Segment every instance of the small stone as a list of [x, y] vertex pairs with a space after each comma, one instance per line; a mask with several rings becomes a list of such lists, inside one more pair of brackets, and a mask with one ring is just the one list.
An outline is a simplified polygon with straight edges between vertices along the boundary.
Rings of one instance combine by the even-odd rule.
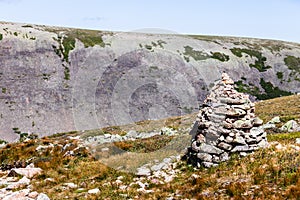
[[223, 103], [228, 104], [232, 104], [236, 105], [243, 104], [247, 103], [247, 100], [245, 99], [239, 99], [225, 98], [220, 98], [220, 102]]
[[213, 155], [212, 162], [216, 163], [220, 163], [221, 161], [219, 156]]
[[70, 188], [74, 189], [78, 187], [76, 184], [72, 183], [64, 183], [63, 185], [69, 188]]
[[29, 194], [30, 190], [28, 189], [23, 189], [23, 190], [12, 192], [12, 193], [7, 195], [3, 198], [0, 199], [4, 200], [17, 200], [28, 199], [25, 197]]
[[208, 162], [212, 162], [212, 156], [210, 154], [206, 153], [198, 153], [197, 156], [200, 160]]
[[37, 198], [37, 200], [50, 200], [50, 199], [46, 194], [42, 193], [40, 193]]
[[271, 120], [266, 123], [268, 124], [276, 124], [281, 122], [280, 118], [281, 117], [277, 116], [271, 119]]
[[293, 132], [300, 131], [300, 127], [295, 120], [291, 120], [287, 122], [280, 128], [282, 131]]
[[220, 161], [222, 162], [227, 161], [231, 158], [229, 158], [229, 154], [226, 152], [222, 153], [220, 156]]
[[88, 190], [88, 194], [95, 194], [100, 193], [100, 192], [99, 188], [96, 188]]
[[217, 165], [219, 164], [215, 164], [211, 162], [202, 162], [202, 165], [207, 168], [219, 166]]
[[136, 175], [141, 176], [147, 176], [151, 175], [151, 170], [147, 167], [143, 166], [139, 168], [138, 167]]
[[233, 143], [240, 144], [246, 144], [246, 143], [243, 137], [239, 136], [238, 136], [234, 138]]
[[296, 144], [300, 144], [300, 138], [296, 138]]
[[151, 171], [158, 171], [162, 169], [164, 165], [164, 163], [161, 163], [154, 165], [151, 167]]
[[232, 117], [237, 117], [246, 115], [246, 112], [244, 110], [237, 108], [233, 109], [235, 108], [229, 108], [231, 109], [227, 110], [226, 115]]
[[218, 123], [219, 122], [221, 122], [225, 120], [225, 115], [219, 115], [213, 114], [209, 114], [208, 117], [210, 121]]
[[214, 146], [207, 144], [203, 143], [199, 146], [200, 152], [212, 154], [219, 154], [223, 153], [223, 150], [220, 149]]
[[229, 151], [232, 149], [232, 145], [229, 144], [224, 142], [222, 142], [218, 144], [218, 148], [219, 147], [222, 149]]
[[258, 147], [264, 148], [268, 146], [269, 145], [267, 141], [268, 140], [261, 140], [258, 144], [257, 143]]
[[259, 119], [261, 118], [255, 117], [257, 118], [254, 118], [252, 122], [254, 126], [259, 126], [263, 124], [263, 120]]
[[223, 123], [223, 127], [229, 129], [233, 128], [233, 125], [232, 124], [225, 121]]
[[239, 152], [246, 151], [250, 151], [250, 149], [248, 145], [237, 145], [239, 146], [235, 146], [231, 151], [232, 152]]
[[109, 148], [107, 147], [103, 147], [105, 148], [101, 148], [101, 152], [108, 152], [109, 150]]
[[240, 152], [240, 156], [245, 157], [248, 155], [246, 152]]
[[31, 192], [28, 194], [29, 199], [30, 198], [36, 199], [38, 197], [39, 193], [35, 191]]
[[30, 179], [29, 179], [25, 176], [18, 181], [19, 184], [28, 185], [30, 184]]
[[250, 120], [238, 120], [233, 123], [233, 127], [238, 129], [242, 129], [247, 128], [245, 129], [252, 128], [253, 126]]
[[233, 142], [233, 137], [229, 136], [228, 135], [225, 139], [225, 142], [230, 144], [231, 143]]

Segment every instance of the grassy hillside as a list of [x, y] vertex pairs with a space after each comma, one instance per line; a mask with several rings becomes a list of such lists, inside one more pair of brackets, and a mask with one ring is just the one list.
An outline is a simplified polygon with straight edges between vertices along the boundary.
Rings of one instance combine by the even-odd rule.
[[[241, 158], [235, 156], [228, 162], [214, 168], [197, 170], [183, 162], [178, 162], [174, 168], [177, 176], [169, 182], [164, 182], [138, 178], [135, 174], [122, 172], [111, 168], [96, 160], [92, 153], [77, 140], [78, 132], [70, 132], [28, 141], [21, 143], [8, 144], [0, 150], [0, 160], [2, 169], [8, 169], [17, 163], [22, 164], [34, 163], [38, 167], [43, 168], [43, 173], [32, 180], [33, 190], [46, 193], [52, 199], [62, 199], [66, 197], [70, 199], [163, 199], [170, 197], [177, 199], [296, 199], [300, 197], [300, 145], [295, 144], [295, 138], [300, 138], [300, 132], [292, 133], [284, 133], [268, 136], [270, 147], [256, 152], [248, 156]], [[256, 114], [266, 122], [274, 116], [279, 116], [284, 121], [290, 119], [299, 119], [300, 111], [300, 97], [295, 95], [260, 102], [256, 103]], [[191, 125], [195, 117], [195, 113], [188, 116], [175, 117], [164, 120], [159, 120], [154, 123], [150, 121], [145, 121], [121, 127], [110, 127], [99, 130], [89, 131], [82, 135], [83, 138], [93, 135], [109, 133], [118, 134], [130, 129], [141, 131], [159, 130], [163, 126], [170, 126], [180, 131]], [[149, 153], [165, 145], [176, 137], [171, 138], [164, 136], [125, 142], [120, 142], [115, 145], [128, 151]], [[100, 188], [100, 194], [87, 194], [89, 189]], [[147, 185], [147, 191], [140, 190], [139, 181]], [[75, 183], [78, 188], [69, 188], [64, 185], [68, 183]], [[44, 146], [40, 150], [36, 150], [38, 146]]]

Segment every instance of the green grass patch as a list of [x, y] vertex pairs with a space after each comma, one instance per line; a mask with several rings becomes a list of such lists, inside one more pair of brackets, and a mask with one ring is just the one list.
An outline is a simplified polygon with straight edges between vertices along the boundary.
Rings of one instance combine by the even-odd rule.
[[150, 138], [144, 139], [140, 139], [133, 141], [116, 142], [113, 144], [119, 148], [126, 151], [141, 153], [147, 153], [155, 151], [160, 149], [167, 145], [172, 139], [174, 137], [166, 136], [155, 136]]
[[300, 138], [300, 132], [290, 132], [292, 133], [287, 133], [275, 134], [271, 134], [267, 135], [268, 141], [277, 141], [281, 142], [283, 141], [294, 142], [296, 138]]

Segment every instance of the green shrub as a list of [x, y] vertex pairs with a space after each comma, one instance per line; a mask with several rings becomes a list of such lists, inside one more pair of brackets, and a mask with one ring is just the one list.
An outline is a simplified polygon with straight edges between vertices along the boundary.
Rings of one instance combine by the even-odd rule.
[[3, 36], [0, 32], [0, 40], [4, 39], [3, 38]]
[[283, 79], [283, 72], [277, 72], [276, 74], [278, 79]]
[[249, 49], [233, 48], [231, 49], [230, 49], [232, 53], [238, 57], [242, 57], [242, 53], [248, 54], [250, 57], [254, 57], [258, 59], [256, 59], [254, 64], [249, 64], [250, 67], [253, 67], [257, 69], [261, 72], [268, 71], [266, 70], [272, 67], [270, 66], [265, 66], [265, 63], [267, 59], [263, 56], [261, 52], [255, 50]]
[[290, 70], [294, 70], [300, 73], [300, 59], [298, 56], [297, 58], [293, 56], [287, 56], [284, 60], [285, 64], [287, 65]]
[[272, 83], [270, 82], [266, 82], [262, 77], [260, 80], [260, 84], [264, 90], [266, 92], [263, 94], [257, 94], [257, 98], [261, 100], [274, 98], [277, 97], [292, 95], [292, 93], [287, 91], [280, 90], [278, 87], [274, 87]]
[[229, 56], [223, 53], [217, 52], [211, 52], [212, 54], [211, 58], [219, 60], [222, 62], [229, 61]]

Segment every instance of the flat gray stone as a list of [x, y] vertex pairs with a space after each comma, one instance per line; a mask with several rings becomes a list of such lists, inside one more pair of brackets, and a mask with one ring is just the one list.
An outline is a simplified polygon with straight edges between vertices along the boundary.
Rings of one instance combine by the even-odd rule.
[[248, 145], [237, 145], [239, 146], [235, 146], [231, 151], [232, 152], [237, 152], [250, 151], [250, 149]]
[[247, 128], [245, 129], [252, 128], [253, 126], [253, 125], [250, 120], [238, 120], [233, 123], [233, 127], [238, 129], [242, 129]]
[[222, 153], [220, 156], [220, 160], [221, 162], [228, 161], [230, 158], [228, 153], [226, 152]]
[[246, 144], [245, 140], [242, 136], [238, 136], [233, 139], [233, 143], [239, 144], [243, 144], [241, 145]]
[[210, 154], [206, 153], [198, 153], [197, 155], [197, 159], [198, 158], [203, 161], [208, 162], [212, 162], [212, 156]]
[[236, 108], [229, 108], [231, 109], [227, 110], [226, 115], [232, 117], [237, 117], [246, 115], [246, 111], [242, 109]]
[[266, 123], [268, 124], [274, 124], [282, 122], [281, 121], [279, 116], [277, 116], [271, 119], [271, 120]]
[[50, 200], [50, 199], [46, 194], [42, 193], [40, 193], [37, 198], [37, 200]]
[[223, 142], [222, 142], [218, 144], [218, 148], [219, 147], [222, 149], [229, 151], [233, 148], [233, 146], [227, 143]]
[[199, 147], [200, 153], [205, 153], [214, 154], [218, 154], [216, 155], [223, 153], [224, 151], [214, 146], [208, 144], [202, 143]]
[[257, 118], [254, 118], [252, 122], [254, 126], [259, 126], [263, 124], [263, 120], [259, 119], [261, 118], [255, 117]]
[[228, 136], [225, 138], [225, 142], [229, 144], [232, 143], [233, 139], [233, 137]]
[[229, 104], [233, 104], [238, 105], [247, 103], [247, 99], [239, 99], [225, 98], [219, 98], [220, 102], [222, 103]]
[[211, 162], [202, 162], [202, 165], [207, 168], [214, 167], [218, 166], [219, 165]]
[[136, 175], [141, 176], [150, 176], [151, 174], [151, 170], [147, 167], [141, 166], [143, 167], [138, 168], [137, 171]]
[[264, 130], [262, 128], [258, 127], [254, 127], [252, 128], [251, 128], [250, 132], [250, 136], [253, 138], [255, 138], [263, 134], [264, 132]]

